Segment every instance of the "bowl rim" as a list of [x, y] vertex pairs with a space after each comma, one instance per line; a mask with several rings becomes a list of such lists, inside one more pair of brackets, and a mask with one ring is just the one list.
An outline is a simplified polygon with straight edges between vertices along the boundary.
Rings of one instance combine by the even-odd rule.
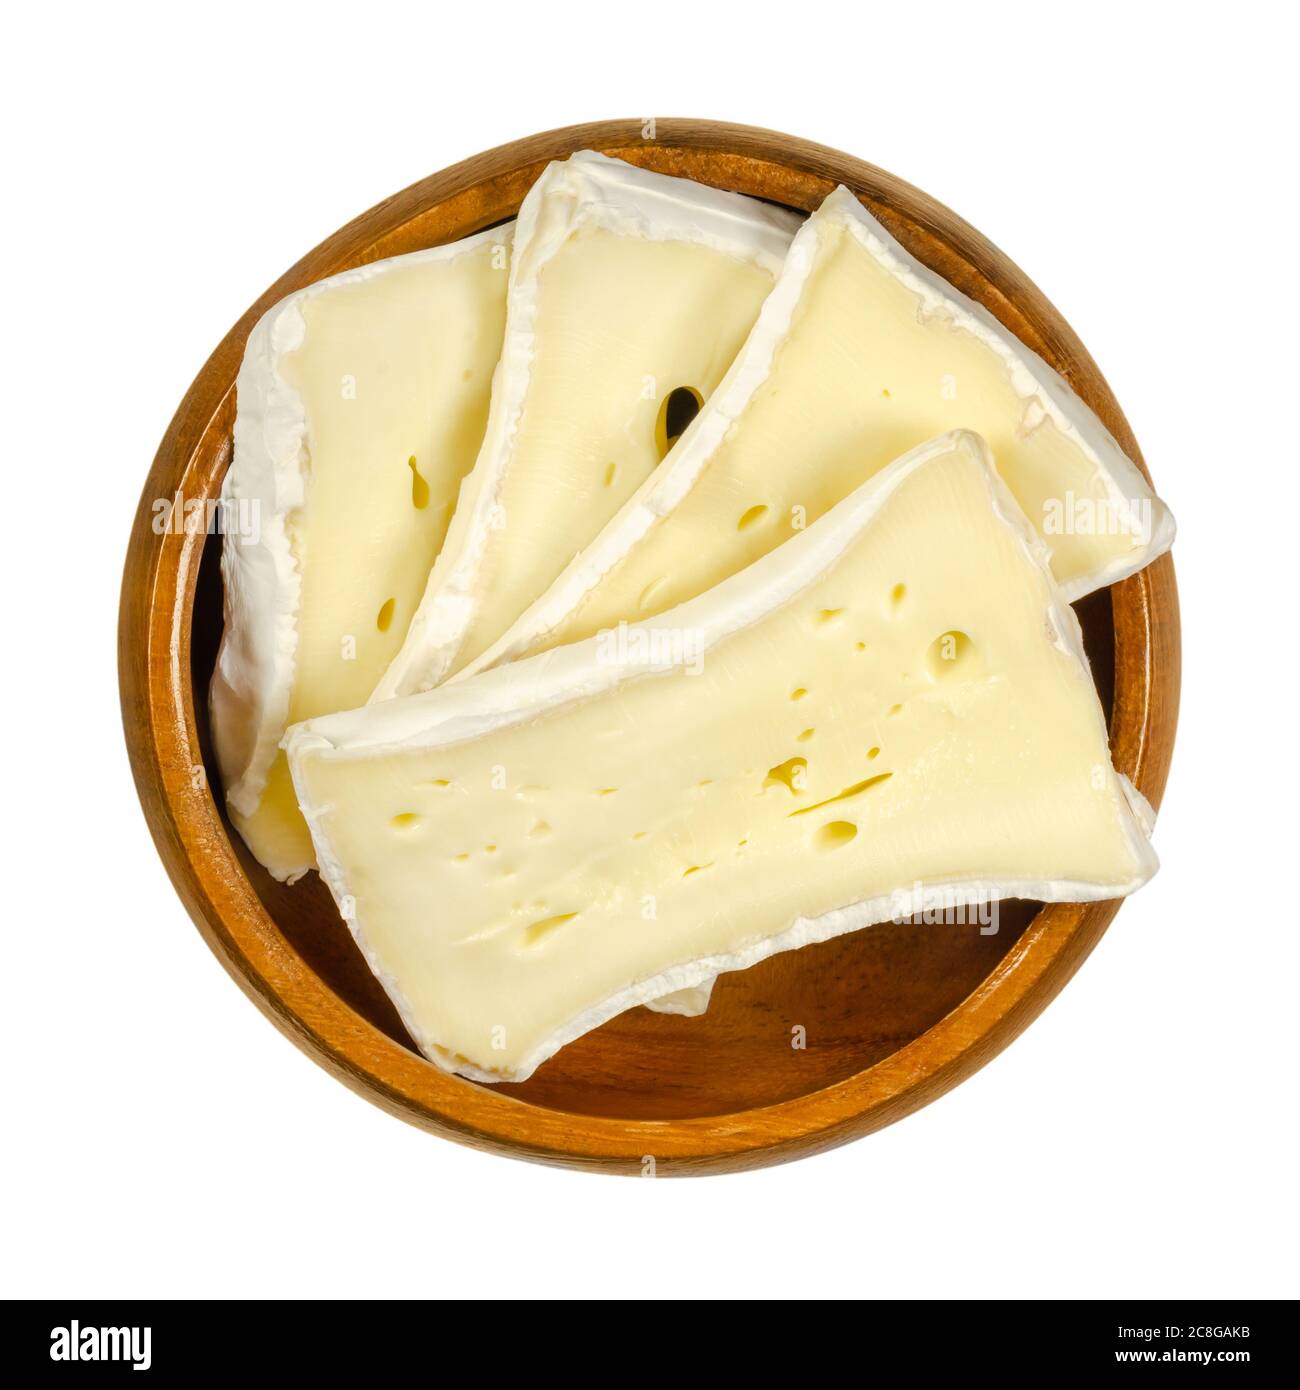
[[[124, 729], [136, 788], [155, 844], [179, 896], [213, 952], [258, 1007], [308, 1055], [369, 1101], [431, 1132], [498, 1153], [587, 1170], [666, 1175], [731, 1171], [794, 1159], [875, 1131], [934, 1100], [986, 1063], [1021, 1032], [1067, 982], [1115, 917], [1118, 901], [1041, 907], [1014, 946], [966, 999], [900, 1050], [835, 1084], [768, 1106], [723, 1115], [654, 1121], [594, 1116], [545, 1108], [443, 1072], [378, 1029], [331, 991], [281, 936], [239, 863], [203, 768], [190, 671], [190, 626], [205, 530], [153, 530], [156, 498], [214, 499], [229, 459], [236, 374], [250, 327], [268, 307], [297, 288], [355, 265], [462, 236], [511, 217], [545, 163], [585, 148], [809, 210], [837, 183], [846, 184], [921, 260], [940, 258], [970, 269], [962, 288], [1062, 372], [1146, 473], [1135, 438], [1095, 362], [1047, 298], [1001, 251], [942, 204], [879, 168], [829, 148], [776, 132], [722, 122], [662, 118], [601, 121], [546, 131], [473, 156], [396, 194], [336, 231], [279, 278], [241, 317], [198, 373], [163, 437], [141, 494], [124, 567], [118, 633], [119, 680]], [[1115, 650], [1115, 686], [1110, 735], [1115, 763], [1158, 808], [1167, 778], [1176, 726], [1180, 673], [1180, 630], [1173, 564], [1167, 555], [1111, 589]]]

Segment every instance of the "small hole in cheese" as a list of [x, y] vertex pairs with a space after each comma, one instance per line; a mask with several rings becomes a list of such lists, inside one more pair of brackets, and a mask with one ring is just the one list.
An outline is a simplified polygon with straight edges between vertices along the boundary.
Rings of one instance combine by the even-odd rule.
[[807, 759], [800, 757], [793, 757], [769, 769], [763, 785], [764, 789], [770, 786], [780, 785], [797, 794], [803, 788], [807, 766]]
[[931, 645], [927, 653], [927, 666], [932, 679], [941, 680], [954, 674], [963, 667], [968, 667], [974, 656], [974, 646], [967, 634], [958, 630], [951, 630], [940, 635]]
[[886, 772], [872, 777], [843, 789], [838, 793], [821, 801], [788, 813], [791, 819], [809, 814], [829, 805], [855, 798], [888, 781], [894, 774]]
[[523, 932], [523, 945], [530, 947], [538, 945], [556, 930], [575, 918], [579, 914], [571, 912], [551, 916], [532, 923]]
[[416, 455], [411, 455], [407, 462], [412, 474], [412, 503], [415, 509], [422, 510], [427, 507], [430, 499], [430, 490], [428, 484], [418, 471]]
[[703, 396], [691, 386], [679, 386], [668, 392], [662, 401], [656, 423], [656, 441], [661, 461], [697, 415], [703, 403]]
[[858, 827], [849, 821], [832, 821], [818, 829], [813, 836], [814, 845], [819, 850], [825, 852], [840, 849], [852, 842], [858, 834]]
[[391, 824], [394, 828], [401, 829], [407, 829], [416, 825], [419, 820], [418, 814], [413, 812], [404, 812], [392, 817]]
[[765, 504], [756, 504], [745, 511], [741, 516], [737, 524], [737, 530], [744, 531], [759, 523], [769, 511], [769, 507]]
[[376, 626], [380, 632], [387, 632], [391, 625], [396, 607], [396, 598], [392, 597], [386, 600], [379, 610], [376, 620]]

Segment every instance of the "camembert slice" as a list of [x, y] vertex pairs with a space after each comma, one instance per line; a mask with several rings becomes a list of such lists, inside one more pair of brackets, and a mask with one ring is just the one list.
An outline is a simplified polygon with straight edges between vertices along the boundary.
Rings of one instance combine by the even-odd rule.
[[728, 376], [661, 467], [543, 596], [468, 671], [586, 637], [621, 620], [637, 621], [679, 604], [743, 568], [817, 517], [892, 459], [945, 430], [970, 427], [988, 440], [1001, 475], [1050, 548], [1055, 575], [1069, 601], [1134, 572], [1170, 546], [1174, 527], [1167, 510], [1103, 425], [1056, 372], [978, 306], [909, 255], [846, 189], [834, 191], [798, 233], [779, 281]]
[[275, 305], [253, 328], [237, 381], [234, 458], [222, 490], [227, 515], [240, 521], [224, 538], [225, 630], [210, 694], [214, 738], [231, 817], [256, 858], [278, 879], [294, 880], [313, 865], [312, 849], [278, 745], [288, 723], [363, 703], [399, 647], [445, 535], [460, 484], [472, 465], [484, 432], [493, 372], [502, 347], [511, 229], [507, 226], [443, 247], [370, 264], [312, 285]]
[[672, 613], [423, 694], [311, 721], [291, 729], [285, 744], [324, 876], [365, 955], [422, 1051], [437, 1064], [478, 1080], [521, 1080], [566, 1043], [625, 1009], [694, 988], [781, 951], [953, 901], [1105, 899], [1131, 893], [1154, 872], [1144, 801], [1111, 766], [1105, 720], [1088, 670], [1075, 617], [1052, 580], [1041, 545], [972, 433], [935, 440], [888, 467], [784, 546]]
[[511, 274], [505, 347], [482, 451], [463, 491], [446, 543], [400, 653], [373, 696], [378, 700], [433, 687], [493, 643], [647, 479], [700, 402], [713, 392], [750, 330], [781, 267], [798, 218], [748, 198], [584, 152], [548, 167], [526, 198], [519, 214]]

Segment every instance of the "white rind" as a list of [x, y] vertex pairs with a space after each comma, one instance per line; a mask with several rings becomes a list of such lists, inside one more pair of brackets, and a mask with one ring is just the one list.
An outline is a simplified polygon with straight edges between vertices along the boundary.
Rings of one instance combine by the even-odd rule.
[[708, 1011], [716, 975], [702, 981], [695, 987], [669, 993], [647, 1001], [645, 1007], [655, 1012], [686, 1017], [700, 1017]]
[[301, 578], [289, 531], [290, 517], [303, 505], [310, 466], [305, 406], [297, 390], [280, 374], [280, 361], [302, 345], [306, 327], [301, 305], [322, 293], [420, 263], [450, 261], [490, 243], [509, 246], [514, 226], [507, 225], [443, 246], [371, 263], [322, 280], [282, 299], [262, 316], [250, 333], [238, 377], [233, 461], [222, 486], [223, 512], [237, 515], [239, 506], [256, 508], [261, 528], [255, 544], [227, 533], [220, 560], [225, 592], [225, 625], [210, 694], [213, 735], [227, 802], [242, 816], [256, 812], [286, 723], [295, 671]]
[[596, 537], [497, 642], [451, 679], [458, 680], [520, 656], [566, 620], [610, 571], [686, 497], [757, 391], [768, 380], [817, 256], [819, 227], [828, 223], [844, 226], [873, 258], [918, 297], [922, 313], [940, 315], [986, 344], [997, 354], [1028, 412], [1036, 407], [1076, 444], [1106, 480], [1114, 515], [1141, 535], [1142, 525], [1135, 508], [1150, 504], [1150, 542], [1097, 572], [1060, 586], [1068, 603], [1135, 573], [1171, 546], [1175, 529], [1171, 513], [1095, 414], [1050, 365], [1006, 330], [988, 311], [911, 256], [845, 187], [837, 187], [796, 234], [777, 283], [764, 303], [752, 332], [720, 385], [666, 459]]
[[580, 151], [564, 161], [550, 164], [530, 191], [520, 209], [510, 272], [506, 328], [502, 357], [495, 374], [487, 430], [474, 468], [465, 480], [447, 537], [403, 646], [373, 692], [372, 703], [439, 685], [454, 662], [475, 615], [479, 578], [488, 538], [498, 524], [499, 501], [528, 389], [535, 350], [538, 285], [543, 268], [578, 230], [589, 226], [650, 240], [679, 241], [706, 246], [739, 260], [753, 262], [777, 277], [799, 220], [797, 215], [740, 195], [648, 171], [589, 151]]
[[[292, 726], [284, 741], [303, 812], [311, 830], [322, 874], [372, 969], [377, 968], [360, 923], [355, 920], [344, 871], [333, 853], [322, 818], [329, 808], [309, 804], [298, 768], [310, 751], [344, 759], [443, 746], [531, 719], [557, 706], [582, 700], [622, 682], [676, 669], [671, 660], [650, 668], [612, 661], [596, 637], [421, 694]], [[375, 970], [420, 1049], [436, 1065], [478, 1081], [523, 1080], [564, 1045], [628, 1009], [711, 984], [718, 974], [744, 969], [772, 955], [898, 917], [952, 904], [955, 894], [966, 905], [1011, 898], [1084, 902], [1126, 896], [1147, 881], [1158, 867], [1143, 823], [1135, 813], [1127, 824], [1139, 872], [1125, 885], [1069, 881], [960, 879], [917, 886], [853, 904], [814, 918], [798, 918], [784, 931], [731, 953], [700, 958], [631, 984], [557, 1030], [507, 1074], [486, 1071], [445, 1052], [434, 1039], [423, 1036], [394, 982]], [[997, 475], [984, 441], [970, 432], [956, 431], [918, 448], [881, 471], [807, 529], [720, 585], [646, 624], [691, 631], [698, 641], [691, 659], [793, 600], [837, 561], [898, 488], [917, 469], [956, 447], [966, 447], [982, 464], [994, 511], [1037, 565], [1047, 573], [1047, 549]], [[1078, 621], [1055, 584], [1045, 617], [1059, 645], [1088, 670]], [[1094, 711], [1104, 739], [1105, 718], [1098, 702]], [[1130, 808], [1137, 793], [1124, 792]]]

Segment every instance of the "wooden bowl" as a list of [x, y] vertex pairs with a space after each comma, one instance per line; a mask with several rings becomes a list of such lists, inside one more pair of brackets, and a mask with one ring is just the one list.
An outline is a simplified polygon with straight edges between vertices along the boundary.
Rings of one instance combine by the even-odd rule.
[[[567, 1047], [524, 1084], [483, 1086], [444, 1073], [418, 1056], [314, 874], [291, 889], [277, 884], [250, 858], [223, 815], [208, 730], [207, 691], [222, 624], [218, 536], [153, 531], [155, 498], [214, 499], [231, 456], [236, 373], [249, 329], [267, 306], [304, 285], [361, 263], [457, 239], [513, 216], [546, 162], [590, 147], [650, 168], [811, 211], [838, 181], [848, 185], [912, 252], [986, 307], [1065, 376], [1136, 460], [1137, 443], [1095, 363], [1042, 293], [988, 241], [933, 199], [871, 165], [796, 138], [742, 126], [681, 120], [604, 122], [549, 132], [479, 155], [399, 193], [335, 233], [285, 274], [242, 317], [208, 360], [176, 412], [147, 479], [130, 543], [121, 598], [119, 656], [123, 720], [137, 787], [155, 842], [185, 905], [219, 960], [278, 1027], [338, 1078], [386, 1110], [442, 1136], [517, 1157], [615, 1172], [673, 1174], [734, 1170], [787, 1160], [862, 1136], [916, 1110], [978, 1069], [1022, 1030], [1069, 979], [1113, 918], [1119, 904], [1065, 905], [1003, 904], [999, 934], [982, 937], [977, 928], [884, 925], [784, 955], [720, 980], [708, 1015], [694, 1021], [634, 1009]], [[1110, 719], [1114, 762], [1157, 805], [1165, 785], [1176, 724], [1179, 675], [1179, 623], [1173, 566], [1166, 555], [1142, 573], [1079, 604], [1089, 654]], [[795, 1025], [805, 1029], [806, 1047], [790, 1046]]]

